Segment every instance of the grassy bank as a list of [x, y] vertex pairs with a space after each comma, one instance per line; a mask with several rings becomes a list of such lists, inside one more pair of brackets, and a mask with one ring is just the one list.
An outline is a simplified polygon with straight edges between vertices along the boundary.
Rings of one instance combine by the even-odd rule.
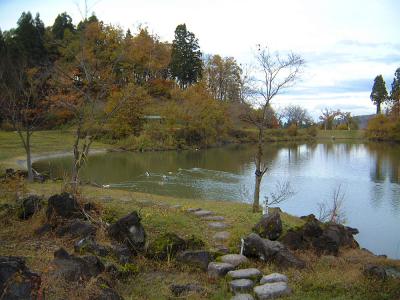
[[[173, 232], [184, 238], [194, 235], [204, 241], [207, 249], [214, 250], [211, 242], [213, 233], [205, 221], [186, 212], [188, 208], [201, 208], [214, 211], [218, 215], [224, 216], [230, 226], [228, 230], [232, 235], [226, 243], [232, 253], [239, 253], [240, 238], [250, 233], [253, 226], [260, 218], [260, 214], [252, 214], [250, 204], [216, 201], [202, 201], [195, 199], [182, 199], [116, 190], [108, 190], [85, 186], [81, 191], [81, 195], [97, 203], [103, 212], [103, 217], [111, 222], [133, 210], [139, 210], [149, 241], [167, 232]], [[328, 256], [317, 257], [311, 252], [296, 253], [307, 262], [307, 268], [303, 270], [288, 269], [283, 272], [288, 275], [293, 294], [285, 299], [396, 299], [400, 297], [399, 282], [394, 280], [378, 281], [366, 278], [362, 273], [362, 268], [366, 263], [393, 264], [400, 266], [399, 262], [377, 257], [360, 250], [343, 250], [338, 257]], [[174, 260], [157, 262], [138, 255], [134, 263], [138, 273], [126, 281], [118, 283], [117, 290], [126, 299], [173, 299], [168, 287], [173, 283], [183, 284], [197, 282], [205, 288], [205, 292], [191, 294], [189, 299], [227, 299], [231, 297], [227, 283], [224, 279], [217, 280], [209, 279], [204, 272], [181, 265]], [[53, 252], [63, 245], [69, 252], [73, 252], [73, 240], [56, 238], [52, 235], [38, 239], [33, 233], [45, 221], [44, 210], [29, 221], [20, 221], [14, 215], [1, 218], [0, 238], [1, 242], [0, 255], [20, 255], [28, 258], [28, 264], [31, 269], [41, 273], [46, 278], [47, 266], [53, 258]], [[26, 192], [47, 196], [61, 191], [62, 183], [46, 183], [26, 185]], [[70, 286], [64, 287], [50, 284], [48, 291], [49, 299], [58, 299], [75, 293]], [[283, 270], [272, 264], [252, 261], [251, 266], [256, 267], [266, 274]], [[283, 213], [284, 230], [300, 225], [304, 222], [296, 217]], [[96, 238], [103, 243], [108, 243], [107, 238], [101, 235]], [[172, 205], [182, 205], [173, 209]], [[3, 197], [2, 202], [9, 201]]]
[[[49, 154], [59, 152], [72, 152], [73, 139], [73, 135], [72, 131], [51, 130], [47, 131], [38, 131], [33, 134], [31, 139], [32, 151], [33, 156]], [[24, 167], [17, 164], [17, 160], [26, 160], [26, 155], [22, 143], [17, 133], [12, 131], [0, 131], [0, 171], [2, 171], [6, 168], [11, 168], [20, 169]], [[94, 142], [92, 147], [95, 149], [109, 149], [111, 145], [98, 142]]]
[[334, 139], [352, 139], [361, 140], [366, 139], [364, 130], [349, 130], [351, 131], [345, 130], [318, 130], [317, 137], [316, 135], [317, 140]]

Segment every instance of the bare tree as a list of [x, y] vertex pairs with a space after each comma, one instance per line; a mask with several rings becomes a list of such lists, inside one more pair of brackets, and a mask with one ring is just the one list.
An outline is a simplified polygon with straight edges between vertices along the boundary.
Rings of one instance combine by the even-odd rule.
[[275, 186], [275, 191], [270, 193], [269, 197], [267, 196], [264, 197], [264, 203], [263, 207], [264, 209], [263, 214], [268, 216], [269, 212], [269, 208], [270, 206], [279, 204], [293, 196], [296, 192], [293, 190], [289, 181], [284, 181], [286, 182], [277, 182]]
[[351, 112], [341, 112], [340, 115], [340, 121], [344, 124], [346, 125], [348, 131], [350, 131], [351, 127], [354, 123], [354, 120], [352, 116], [351, 117]]
[[342, 190], [340, 185], [334, 189], [332, 194], [332, 198], [326, 202], [318, 203], [318, 210], [319, 208], [318, 219], [322, 222], [330, 222], [339, 224], [343, 224], [345, 221], [345, 214], [343, 208], [345, 198], [345, 194]]
[[[267, 165], [263, 160], [263, 155], [264, 133], [269, 121], [271, 117], [271, 102], [275, 97], [294, 85], [298, 79], [304, 65], [304, 61], [299, 55], [292, 53], [286, 55], [282, 55], [278, 52], [271, 53], [268, 48], [260, 48], [255, 55], [258, 73], [254, 77], [248, 90], [248, 96], [246, 99], [249, 105], [246, 113], [243, 117], [244, 121], [248, 122], [257, 128], [258, 134], [257, 152], [254, 159], [256, 169], [255, 172], [255, 188], [253, 206], [253, 212], [259, 212], [259, 204], [260, 187], [263, 175], [268, 171]], [[257, 112], [255, 115], [255, 108]]]
[[328, 129], [332, 129], [333, 123], [336, 117], [340, 115], [341, 114], [340, 110], [334, 110], [326, 108], [325, 109], [321, 111], [321, 115], [319, 118], [323, 123], [325, 132]]
[[307, 110], [298, 105], [287, 105], [283, 110], [283, 116], [286, 120], [286, 124], [289, 125], [295, 124], [298, 127], [306, 126], [312, 124], [312, 119]]

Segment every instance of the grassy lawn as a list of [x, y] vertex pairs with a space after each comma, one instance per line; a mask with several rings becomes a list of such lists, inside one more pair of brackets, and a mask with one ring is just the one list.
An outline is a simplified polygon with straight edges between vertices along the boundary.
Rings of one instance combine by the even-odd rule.
[[[111, 222], [134, 210], [139, 211], [147, 234], [147, 238], [150, 242], [163, 233], [172, 232], [186, 239], [192, 235], [204, 240], [206, 249], [213, 250], [212, 236], [215, 232], [208, 227], [205, 221], [185, 211], [189, 208], [201, 208], [213, 211], [218, 215], [224, 216], [226, 221], [231, 226], [227, 229], [232, 235], [226, 243], [231, 253], [239, 253], [240, 239], [250, 233], [253, 226], [260, 219], [260, 214], [252, 213], [250, 205], [241, 203], [176, 198], [119, 190], [106, 189], [84, 186], [80, 192], [83, 198], [95, 202], [97, 207], [101, 209], [103, 218]], [[373, 256], [361, 250], [342, 250], [339, 257], [327, 256], [318, 257], [310, 252], [300, 252], [296, 254], [307, 262], [306, 270], [281, 270], [275, 265], [258, 261], [251, 261], [248, 266], [259, 268], [263, 273], [282, 272], [288, 275], [293, 294], [286, 299], [397, 299], [400, 295], [399, 282], [395, 280], [379, 281], [368, 279], [362, 274], [363, 265], [367, 263], [390, 264], [400, 266], [399, 262]], [[206, 289], [202, 294], [194, 293], [184, 299], [231, 299], [228, 283], [225, 279], [216, 280], [208, 278], [207, 273], [181, 264], [172, 259], [171, 261], [154, 261], [139, 255], [134, 263], [138, 270], [137, 274], [126, 281], [118, 283], [117, 290], [126, 299], [178, 299], [172, 297], [169, 288], [172, 283], [182, 284], [191, 283], [198, 283]], [[52, 235], [40, 238], [34, 236], [34, 231], [45, 222], [45, 215], [43, 211], [28, 221], [21, 221], [13, 216], [1, 220], [0, 238], [1, 242], [0, 255], [20, 255], [28, 258], [28, 263], [31, 269], [46, 275], [47, 267], [53, 256], [53, 252], [63, 245], [69, 252], [73, 252], [73, 240], [56, 238]], [[35, 183], [26, 185], [26, 192], [47, 196], [62, 191], [62, 182], [41, 184]], [[72, 292], [70, 286], [64, 287], [51, 283], [48, 292], [49, 299], [58, 299]], [[282, 213], [284, 231], [291, 227], [302, 225], [303, 221], [296, 217]], [[97, 235], [97, 240], [104, 244], [111, 243], [101, 230]], [[103, 263], [110, 262], [110, 258], [105, 257]], [[173, 208], [172, 205], [182, 205], [178, 208]]]
[[333, 139], [331, 138], [340, 139], [364, 139], [365, 137], [365, 131], [363, 130], [349, 130], [351, 131], [345, 130], [325, 130], [327, 131], [322, 130], [318, 130], [317, 137], [317, 139]]
[[[71, 152], [73, 143], [73, 135], [71, 131], [50, 130], [48, 131], [41, 131], [35, 132], [32, 136], [31, 144], [32, 146], [32, 155], [47, 154], [57, 152]], [[17, 160], [21, 160], [25, 159], [25, 151], [18, 135], [16, 132], [8, 131], [0, 131], [0, 172], [6, 168], [22, 168], [17, 164]], [[103, 144], [98, 142], [94, 142], [92, 147], [95, 149], [103, 149], [110, 148], [110, 145]]]

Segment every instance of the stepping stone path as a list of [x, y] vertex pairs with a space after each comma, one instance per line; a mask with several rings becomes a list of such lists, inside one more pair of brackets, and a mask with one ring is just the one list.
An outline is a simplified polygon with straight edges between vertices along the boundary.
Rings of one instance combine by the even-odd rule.
[[208, 266], [208, 275], [211, 277], [215, 278], [224, 276], [230, 271], [234, 269], [234, 266], [230, 264], [226, 263], [211, 262]]
[[260, 281], [260, 284], [270, 283], [279, 282], [288, 282], [288, 280], [287, 276], [279, 273], [272, 273], [272, 274], [265, 276], [262, 277]]
[[254, 284], [252, 280], [248, 279], [238, 279], [230, 282], [230, 288], [233, 293], [250, 292], [252, 291]]
[[[238, 254], [226, 254], [219, 258], [221, 262], [209, 262], [207, 270], [209, 277], [216, 278], [226, 276], [231, 280], [229, 284], [230, 290], [236, 295], [230, 300], [254, 300], [253, 294], [258, 300], [273, 299], [290, 294], [291, 290], [288, 285], [288, 277], [279, 273], [274, 273], [263, 276], [262, 272], [255, 268], [240, 269], [234, 270], [241, 265], [250, 263], [245, 256]], [[230, 226], [222, 221], [225, 220], [223, 216], [215, 216], [213, 211], [204, 210], [200, 208], [191, 208], [186, 211], [200, 218], [205, 221], [212, 221], [208, 223], [208, 227], [217, 231], [212, 238], [216, 242], [215, 247], [221, 252], [229, 251], [222, 243], [226, 242], [229, 238], [231, 234], [227, 231], [220, 231]]]
[[286, 282], [275, 282], [273, 283], [267, 283], [263, 285], [254, 287], [254, 292], [258, 299], [262, 300], [267, 299], [276, 298], [282, 296], [291, 294], [291, 290], [288, 286]]
[[250, 268], [246, 269], [241, 269], [233, 271], [228, 272], [228, 276], [233, 279], [257, 279], [261, 277], [262, 275], [262, 274], [258, 269], [254, 268]]
[[253, 296], [250, 294], [236, 294], [235, 296], [230, 299], [232, 300], [254, 300]]
[[208, 223], [208, 225], [210, 228], [217, 229], [224, 229], [228, 227], [229, 226], [225, 223], [221, 222], [212, 222]]
[[244, 264], [248, 262], [248, 260], [244, 255], [236, 254], [228, 254], [220, 257], [221, 262], [228, 263], [234, 266], [235, 268], [242, 264]]
[[199, 211], [195, 211], [194, 214], [195, 215], [199, 217], [208, 216], [214, 214], [212, 211], [204, 210], [197, 210]]
[[187, 212], [192, 213], [196, 212], [201, 210], [201, 208], [189, 208], [187, 211]]
[[219, 241], [225, 241], [229, 239], [230, 235], [230, 233], [226, 231], [223, 231], [216, 233], [213, 237], [214, 240]]
[[208, 216], [204, 216], [203, 219], [209, 221], [223, 221], [226, 219], [222, 216], [215, 216], [212, 215]]
[[186, 211], [200, 218], [205, 221], [210, 221], [208, 223], [208, 227], [214, 230], [220, 232], [216, 232], [213, 236], [214, 244], [215, 249], [219, 252], [224, 253], [228, 253], [229, 249], [223, 244], [230, 238], [230, 233], [226, 231], [219, 231], [225, 229], [229, 227], [229, 224], [222, 222], [226, 219], [222, 216], [218, 216], [212, 211], [206, 210], [199, 208], [190, 208]]

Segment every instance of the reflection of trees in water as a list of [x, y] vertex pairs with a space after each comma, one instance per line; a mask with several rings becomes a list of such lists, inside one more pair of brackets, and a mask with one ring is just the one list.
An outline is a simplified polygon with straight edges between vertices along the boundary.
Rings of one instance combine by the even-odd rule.
[[384, 185], [377, 183], [373, 185], [372, 186], [372, 191], [371, 204], [374, 208], [378, 208], [382, 205], [385, 193]]
[[375, 182], [383, 182], [387, 177], [391, 183], [400, 183], [400, 148], [399, 146], [383, 143], [380, 144], [376, 143], [369, 143], [367, 145], [370, 155], [375, 161], [371, 170], [371, 179]]
[[400, 190], [397, 188], [392, 188], [391, 191], [391, 205], [396, 216], [397, 215], [398, 215], [400, 211]]
[[[367, 146], [371, 158], [375, 161], [371, 164], [370, 179], [376, 183], [373, 187], [373, 197], [372, 202], [377, 208], [386, 194], [395, 214], [397, 215], [400, 209], [400, 187], [397, 185], [391, 185], [400, 183], [400, 146], [384, 143], [379, 144], [377, 143], [369, 143]], [[389, 182], [385, 182], [387, 178]]]

